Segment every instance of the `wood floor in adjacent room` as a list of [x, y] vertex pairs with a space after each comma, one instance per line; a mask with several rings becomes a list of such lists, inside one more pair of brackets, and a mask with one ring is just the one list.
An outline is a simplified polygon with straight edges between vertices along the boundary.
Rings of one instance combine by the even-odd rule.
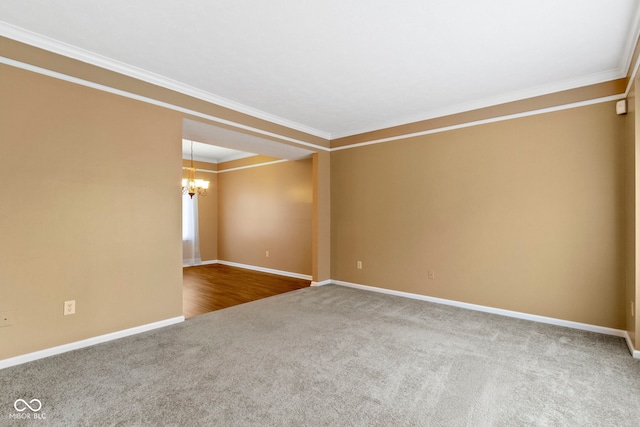
[[189, 267], [183, 267], [183, 312], [186, 319], [212, 311], [299, 289], [310, 286], [311, 281], [255, 271], [219, 264], [206, 265]]

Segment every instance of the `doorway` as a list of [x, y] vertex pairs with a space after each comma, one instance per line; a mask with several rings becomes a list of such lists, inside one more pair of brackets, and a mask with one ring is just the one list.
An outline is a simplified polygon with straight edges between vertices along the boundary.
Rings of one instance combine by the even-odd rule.
[[[204, 157], [202, 148], [219, 149], [208, 142], [195, 141], [193, 159], [199, 179], [206, 179], [211, 182], [206, 196], [197, 196], [201, 264], [183, 268], [183, 313], [188, 318], [210, 311], [309, 286], [311, 281], [313, 186], [312, 160], [307, 149], [296, 153], [306, 158], [285, 159], [228, 148], [234, 141], [226, 140], [225, 154], [213, 159]], [[184, 126], [193, 134], [197, 130], [201, 135], [203, 122]], [[183, 156], [183, 164], [191, 165], [190, 153]]]

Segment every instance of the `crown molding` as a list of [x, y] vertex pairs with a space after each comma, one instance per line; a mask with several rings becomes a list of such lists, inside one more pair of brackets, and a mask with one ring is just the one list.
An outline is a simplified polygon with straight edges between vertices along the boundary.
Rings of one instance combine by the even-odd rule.
[[[631, 29], [630, 33], [625, 45], [618, 69], [620, 73], [626, 76], [628, 72], [633, 65], [631, 63], [636, 47], [637, 49], [638, 40], [640, 36], [640, 7], [637, 7], [635, 15], [632, 22]], [[636, 70], [637, 68], [637, 62], [636, 64]]]
[[627, 96], [624, 94], [619, 94], [606, 97], [546, 108], [481, 120], [469, 122], [438, 128], [431, 129], [423, 131], [400, 135], [379, 139], [366, 141], [332, 148], [331, 152], [394, 141], [420, 136], [438, 133], [453, 130], [496, 122], [514, 119], [557, 111], [581, 107], [596, 104], [623, 99]]
[[[217, 174], [247, 169], [260, 167], [265, 166], [282, 163], [292, 161], [288, 159], [281, 159], [279, 160], [271, 161], [267, 162], [244, 166], [237, 167], [233, 168], [218, 170], [211, 170], [205, 169], [195, 168], [195, 171], [200, 172], [206, 173]], [[185, 170], [189, 168], [184, 166], [181, 169]]]
[[0, 35], [17, 41], [105, 69], [155, 85], [171, 90], [260, 119], [325, 139], [329, 139], [330, 133], [326, 132], [292, 121], [283, 118], [210, 93], [143, 69], [79, 48], [7, 23], [0, 20]]
[[638, 59], [635, 64], [631, 73], [624, 95], [625, 99], [629, 94], [632, 86], [635, 79], [637, 75], [638, 69], [640, 66], [640, 57], [639, 55]]
[[368, 127], [341, 133], [332, 133], [330, 139], [332, 140], [390, 128], [461, 113], [541, 96], [601, 83], [626, 77], [626, 71], [622, 72], [617, 69], [613, 69], [574, 79], [566, 80], [562, 82], [539, 86], [532, 88], [470, 102], [441, 108], [437, 108], [417, 115], [412, 115], [399, 119], [378, 124]]
[[638, 41], [640, 37], [640, 6], [637, 11], [636, 16], [634, 22], [634, 30], [632, 33], [632, 38], [628, 42], [627, 47], [628, 59], [623, 63], [623, 67], [626, 65], [624, 69], [631, 70], [625, 93], [625, 97], [627, 97], [630, 91], [634, 81], [637, 75], [638, 69], [640, 65], [640, 56], [639, 54], [634, 65], [631, 62], [636, 49], [640, 49], [640, 46], [638, 46]]

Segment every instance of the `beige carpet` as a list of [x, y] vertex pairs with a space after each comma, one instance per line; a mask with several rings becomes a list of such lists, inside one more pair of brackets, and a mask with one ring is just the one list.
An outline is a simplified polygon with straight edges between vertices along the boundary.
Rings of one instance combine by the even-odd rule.
[[[174, 326], [10, 368], [0, 371], [0, 425], [81, 425], [350, 426], [635, 426], [640, 424], [640, 361], [631, 358], [623, 339], [336, 286], [305, 289], [210, 313]], [[40, 400], [43, 419], [16, 420], [15, 400]]]

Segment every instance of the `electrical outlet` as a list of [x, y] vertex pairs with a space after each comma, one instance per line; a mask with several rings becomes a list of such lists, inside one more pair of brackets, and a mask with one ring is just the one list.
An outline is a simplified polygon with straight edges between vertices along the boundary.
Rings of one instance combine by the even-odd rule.
[[75, 304], [76, 304], [75, 300], [71, 300], [69, 301], [65, 301], [64, 304], [64, 315], [71, 315], [75, 314]]
[[11, 311], [3, 311], [5, 312], [0, 312], [0, 327], [4, 327], [11, 326], [12, 324], [12, 318], [13, 312]]
[[268, 258], [270, 256], [270, 252], [267, 250], [265, 254], [266, 257]]
[[635, 302], [631, 301], [631, 313], [632, 317], [635, 317], [634, 303]]
[[428, 270], [428, 278], [431, 279], [435, 279], [435, 272], [432, 270]]
[[363, 267], [362, 261], [357, 261], [357, 269], [362, 269]]

